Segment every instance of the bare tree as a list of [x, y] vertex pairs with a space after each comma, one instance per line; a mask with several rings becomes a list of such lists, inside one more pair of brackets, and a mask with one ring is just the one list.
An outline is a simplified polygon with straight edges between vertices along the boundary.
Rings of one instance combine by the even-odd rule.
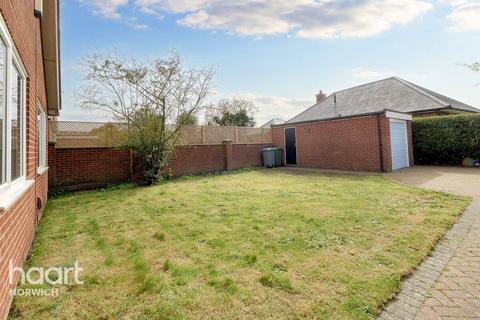
[[144, 167], [147, 183], [154, 183], [161, 175], [161, 169], [167, 164], [173, 149], [177, 146], [180, 132], [185, 122], [181, 120], [196, 115], [202, 111], [206, 98], [210, 95], [214, 73], [213, 68], [193, 69], [185, 70], [182, 65], [182, 61], [178, 54], [173, 54], [166, 58], [160, 58], [146, 63], [142, 63], [134, 59], [127, 59], [117, 54], [108, 56], [93, 55], [85, 59], [86, 74], [83, 85], [76, 96], [80, 105], [89, 110], [97, 110], [111, 115], [115, 120], [125, 123], [127, 130], [126, 139], [127, 145], [135, 150]]

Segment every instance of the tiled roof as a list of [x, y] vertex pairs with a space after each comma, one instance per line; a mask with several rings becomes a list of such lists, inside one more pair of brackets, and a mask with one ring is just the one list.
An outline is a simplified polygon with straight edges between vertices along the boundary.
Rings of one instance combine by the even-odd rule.
[[366, 84], [340, 91], [330, 95], [322, 102], [311, 107], [288, 121], [286, 123], [292, 123], [352, 116], [380, 112], [386, 109], [404, 113], [415, 113], [425, 111], [447, 109], [453, 109], [470, 112], [480, 112], [478, 109], [453, 99], [416, 85], [397, 77], [392, 77], [386, 79]]

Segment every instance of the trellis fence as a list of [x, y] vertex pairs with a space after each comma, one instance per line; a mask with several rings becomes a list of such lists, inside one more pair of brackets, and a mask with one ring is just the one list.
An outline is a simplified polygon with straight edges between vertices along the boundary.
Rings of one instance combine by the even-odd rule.
[[[88, 148], [111, 147], [121, 146], [124, 141], [125, 125], [120, 123], [60, 121], [49, 121], [49, 142], [54, 142], [57, 148]], [[226, 140], [230, 140], [234, 143], [246, 144], [259, 143], [272, 143], [272, 137], [271, 129], [267, 128], [224, 127], [196, 126], [187, 126], [182, 129], [180, 136], [181, 145], [197, 145], [218, 144], [222, 143]]]

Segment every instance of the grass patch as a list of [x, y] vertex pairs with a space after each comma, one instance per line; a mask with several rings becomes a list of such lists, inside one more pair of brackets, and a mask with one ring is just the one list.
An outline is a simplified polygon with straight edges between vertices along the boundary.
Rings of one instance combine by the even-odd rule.
[[216, 279], [208, 281], [208, 285], [212, 286], [228, 294], [235, 294], [237, 291], [237, 286], [234, 280], [228, 277], [221, 280], [216, 280]]
[[155, 235], [154, 233], [153, 238], [159, 241], [165, 241], [165, 235], [163, 233], [155, 232]]
[[60, 297], [16, 297], [10, 318], [53, 319], [88, 318], [159, 319], [302, 318], [373, 319], [381, 306], [399, 286], [401, 278], [413, 270], [469, 203], [467, 198], [412, 188], [389, 180], [380, 175], [364, 176], [339, 176], [272, 170], [251, 170], [230, 174], [181, 178], [153, 187], [134, 188], [128, 185], [60, 196], [49, 201], [39, 229], [29, 266], [43, 267], [71, 265], [78, 260], [84, 269], [81, 275], [84, 285], [60, 287]]
[[293, 292], [293, 287], [289, 279], [284, 276], [283, 276], [276, 274], [269, 273], [269, 274], [262, 275], [259, 279], [259, 281], [263, 286], [273, 288], [277, 288], [284, 291], [289, 292]]

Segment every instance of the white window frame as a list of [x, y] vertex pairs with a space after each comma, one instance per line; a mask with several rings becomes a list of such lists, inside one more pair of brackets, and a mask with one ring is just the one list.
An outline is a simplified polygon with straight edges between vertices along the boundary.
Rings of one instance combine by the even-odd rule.
[[38, 114], [39, 119], [38, 128], [38, 158], [39, 156], [38, 163], [37, 174], [43, 174], [47, 169], [47, 137], [46, 139], [47, 131], [47, 117], [45, 112], [40, 102], [37, 102]]
[[0, 35], [0, 41], [5, 44], [5, 74], [1, 75], [0, 76], [4, 76], [4, 80], [5, 82], [4, 87], [5, 95], [4, 93], [5, 106], [0, 106], [3, 110], [4, 114], [4, 124], [2, 128], [3, 131], [1, 136], [2, 136], [3, 141], [0, 141], [2, 145], [2, 153], [0, 154], [1, 162], [1, 166], [0, 170], [1, 174], [0, 187], [0, 191], [2, 190], [2, 186], [4, 186], [4, 180], [6, 183], [6, 179], [7, 173], [6, 168], [7, 144], [6, 146], [7, 140], [6, 134], [7, 130], [7, 124], [6, 95], [7, 86], [6, 81], [7, 83], [6, 71], [7, 73], [6, 66], [6, 62], [8, 59], [7, 55], [8, 51], [6, 43]]
[[[6, 59], [5, 70], [6, 74], [5, 83], [5, 122], [4, 169], [5, 182], [0, 185], [0, 212], [11, 202], [23, 193], [22, 191], [28, 184], [26, 182], [26, 174], [27, 170], [26, 163], [26, 125], [27, 121], [26, 117], [27, 99], [26, 93], [27, 79], [27, 73], [25, 68], [16, 49], [7, 27], [2, 16], [0, 14], [0, 36], [6, 47]], [[21, 96], [22, 109], [20, 114], [21, 120], [20, 124], [21, 128], [20, 134], [21, 148], [21, 176], [13, 180], [11, 178], [11, 133], [12, 128], [11, 124], [12, 108], [12, 72], [15, 65], [19, 75], [22, 79]]]

